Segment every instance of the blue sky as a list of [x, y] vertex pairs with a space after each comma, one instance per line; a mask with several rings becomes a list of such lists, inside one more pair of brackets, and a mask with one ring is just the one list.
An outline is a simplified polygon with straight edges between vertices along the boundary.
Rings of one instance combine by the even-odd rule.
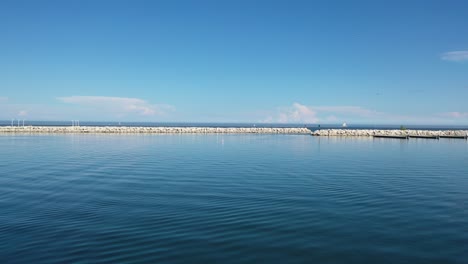
[[273, 1], [269, 0], [181, 1], [118, 1], [46, 1], [2, 0], [0, 4], [0, 119], [53, 120], [127, 121], [319, 123], [450, 124], [468, 125], [468, 1]]

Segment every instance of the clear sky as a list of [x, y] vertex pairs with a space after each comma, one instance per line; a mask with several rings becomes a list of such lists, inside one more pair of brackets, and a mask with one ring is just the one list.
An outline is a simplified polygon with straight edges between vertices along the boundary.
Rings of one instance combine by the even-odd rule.
[[396, 124], [468, 124], [468, 0], [417, 1], [357, 1], [189, 0], [140, 1], [98, 0], [46, 1], [0, 0], [0, 119], [109, 121], [192, 122], [373, 123]]

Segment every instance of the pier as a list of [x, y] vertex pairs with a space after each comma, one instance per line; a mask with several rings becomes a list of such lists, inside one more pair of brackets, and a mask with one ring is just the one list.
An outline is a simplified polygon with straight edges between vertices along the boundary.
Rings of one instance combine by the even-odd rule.
[[459, 139], [467, 139], [468, 137], [467, 135], [463, 136], [453, 135], [443, 135], [438, 138], [444, 138]]
[[416, 135], [411, 135], [407, 137], [412, 138], [416, 138], [431, 139], [438, 139], [441, 137], [439, 136], [432, 136]]
[[393, 135], [375, 135], [372, 137], [377, 138], [389, 138], [404, 139], [409, 139], [409, 136], [405, 136]]

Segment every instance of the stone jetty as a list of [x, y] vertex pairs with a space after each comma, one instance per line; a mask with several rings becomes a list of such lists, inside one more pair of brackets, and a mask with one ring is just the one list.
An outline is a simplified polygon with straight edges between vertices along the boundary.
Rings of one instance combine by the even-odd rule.
[[432, 137], [442, 137], [447, 136], [462, 137], [466, 137], [468, 134], [468, 130], [396, 130], [398, 129], [390, 130], [366, 129], [326, 129], [322, 130], [317, 130], [312, 132], [312, 136], [364, 136], [371, 137], [376, 136], [399, 137], [409, 136]]
[[114, 126], [23, 126], [4, 126], [0, 128], [0, 133], [99, 133], [134, 134], [144, 133], [149, 134], [206, 134], [210, 133], [229, 134], [311, 134], [311, 130], [304, 127], [302, 128], [292, 128], [274, 127], [270, 128], [260, 127], [136, 127]]
[[468, 134], [468, 130], [400, 130], [396, 129], [390, 130], [366, 129], [325, 129], [312, 131], [305, 127], [288, 128], [284, 127], [273, 127], [269, 128], [263, 127], [137, 127], [115, 126], [0, 126], [0, 133], [72, 133], [123, 134], [138, 134], [142, 133], [151, 134], [247, 134], [308, 134], [313, 136], [360, 137], [371, 137], [375, 136], [394, 137], [466, 137]]

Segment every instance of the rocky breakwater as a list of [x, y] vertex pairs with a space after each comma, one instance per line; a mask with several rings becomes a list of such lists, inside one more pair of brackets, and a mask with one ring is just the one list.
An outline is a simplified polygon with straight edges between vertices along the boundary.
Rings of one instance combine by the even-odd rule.
[[130, 134], [144, 133], [151, 134], [167, 134], [171, 133], [176, 134], [190, 134], [188, 133], [197, 134], [215, 133], [226, 134], [311, 134], [311, 130], [304, 128], [277, 128], [247, 127], [165, 127], [130, 127], [86, 126], [23, 126], [5, 126], [0, 128], [0, 133], [107, 133]]
[[370, 136], [396, 136], [394, 137], [405, 136], [438, 137], [448, 136], [467, 136], [468, 130], [396, 130], [386, 130], [364, 129], [327, 129], [323, 130], [317, 130], [312, 132], [312, 135], [317, 136]]

